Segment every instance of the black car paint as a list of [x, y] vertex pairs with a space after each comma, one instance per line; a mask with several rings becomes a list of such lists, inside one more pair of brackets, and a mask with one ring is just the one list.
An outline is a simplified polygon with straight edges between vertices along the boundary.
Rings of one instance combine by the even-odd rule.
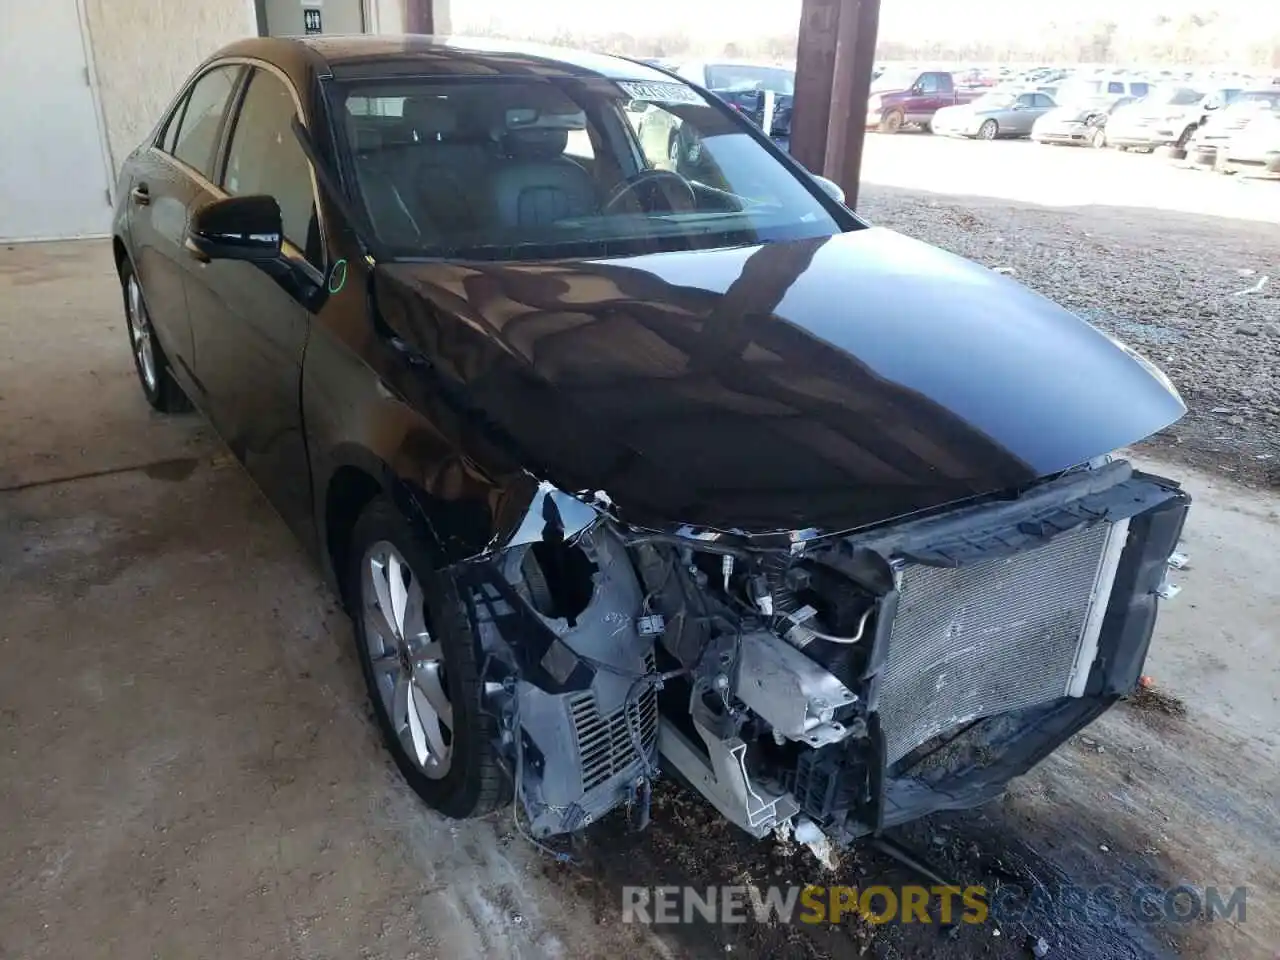
[[[174, 373], [303, 540], [332, 566], [355, 507], [379, 490], [392, 495], [455, 561], [482, 548], [529, 504], [536, 473], [570, 489], [605, 489], [627, 518], [655, 524], [698, 523], [722, 528], [841, 527], [872, 523], [982, 493], [1012, 489], [1157, 430], [1182, 414], [1182, 403], [1144, 367], [1086, 324], [1010, 280], [843, 215], [852, 232], [823, 240], [589, 262], [509, 264], [372, 264], [337, 203], [319, 193], [325, 232], [322, 272], [342, 261], [346, 282], [308, 309], [279, 282], [248, 263], [201, 263], [181, 247], [189, 211], [225, 193], [147, 145], [125, 164], [116, 223], [117, 251], [138, 263], [158, 334], [176, 360]], [[298, 92], [303, 122], [327, 159], [340, 155], [323, 104], [324, 78], [415, 73], [581, 75], [614, 68], [631, 77], [647, 68], [614, 60], [551, 61], [528, 52], [446, 49], [424, 38], [253, 40], [234, 45], [214, 59], [273, 66]], [[131, 200], [130, 189], [143, 182], [151, 189], [146, 207]]]
[[1077, 317], [1003, 276], [913, 240], [877, 228], [813, 240], [573, 263], [390, 264], [378, 267], [378, 296], [387, 324], [430, 363], [431, 376], [486, 414], [520, 463], [535, 464], [563, 490], [605, 490], [628, 519], [647, 525], [675, 522], [726, 530], [845, 529], [1028, 483], [1150, 434], [1181, 416], [1183, 405], [1143, 364]]

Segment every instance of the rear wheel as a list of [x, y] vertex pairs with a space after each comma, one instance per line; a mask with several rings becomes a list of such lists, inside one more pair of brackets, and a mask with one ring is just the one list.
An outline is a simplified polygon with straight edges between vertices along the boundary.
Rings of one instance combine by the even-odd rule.
[[993, 119], [987, 119], [980, 127], [977, 134], [977, 138], [981, 140], [993, 140], [997, 138], [998, 132], [998, 123]]
[[893, 110], [886, 114], [881, 120], [879, 126], [879, 132], [887, 134], [895, 134], [899, 132], [905, 123], [905, 118], [903, 113], [898, 110]]
[[388, 499], [374, 499], [355, 524], [343, 589], [354, 624], [358, 653], [375, 717], [384, 741], [407, 783], [430, 806], [449, 817], [466, 818], [488, 813], [509, 798], [509, 783], [497, 761], [495, 719], [482, 711], [477, 651], [468, 616], [451, 577], [437, 568], [433, 556]]
[[191, 408], [189, 400], [174, 380], [167, 357], [157, 338], [143, 289], [127, 257], [121, 263], [120, 272], [129, 340], [139, 381], [148, 403], [157, 411], [169, 413], [184, 412]]

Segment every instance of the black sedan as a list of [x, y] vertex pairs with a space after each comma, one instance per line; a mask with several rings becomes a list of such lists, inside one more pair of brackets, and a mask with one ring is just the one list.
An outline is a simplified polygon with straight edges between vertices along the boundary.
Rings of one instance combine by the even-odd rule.
[[[979, 803], [1097, 715], [1136, 683], [1188, 499], [1174, 482], [1144, 474], [1107, 454], [1177, 420], [1184, 406], [1163, 374], [1140, 356], [1008, 278], [862, 221], [728, 104], [656, 66], [596, 55], [430, 38], [251, 39], [225, 48], [198, 69], [123, 169], [113, 243], [141, 388], [158, 411], [199, 407], [318, 560], [348, 608], [377, 721], [404, 776], [429, 804], [451, 816], [473, 816], [515, 796], [517, 824], [536, 838], [577, 830], [622, 804], [643, 824], [653, 776], [674, 768], [731, 820], [756, 836], [788, 828], [817, 851], [937, 808]], [[682, 149], [643, 132], [679, 128]]]

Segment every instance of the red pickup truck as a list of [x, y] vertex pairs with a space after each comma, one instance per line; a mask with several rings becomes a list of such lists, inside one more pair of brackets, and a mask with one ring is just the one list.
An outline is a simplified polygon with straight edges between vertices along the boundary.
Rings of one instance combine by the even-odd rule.
[[957, 91], [953, 75], [945, 71], [891, 71], [885, 72], [872, 83], [867, 112], [866, 126], [884, 133], [896, 133], [907, 125], [927, 127], [934, 114], [942, 108], [972, 101], [984, 91]]

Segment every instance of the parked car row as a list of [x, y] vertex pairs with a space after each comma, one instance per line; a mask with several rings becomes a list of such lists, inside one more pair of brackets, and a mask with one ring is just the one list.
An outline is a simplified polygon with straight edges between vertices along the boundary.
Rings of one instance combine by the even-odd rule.
[[1038, 143], [1120, 149], [1148, 153], [1160, 150], [1173, 158], [1211, 166], [1226, 172], [1249, 170], [1280, 175], [1280, 86], [1256, 89], [1221, 87], [1207, 91], [1182, 84], [1158, 85], [1126, 78], [1069, 79], [1052, 88], [996, 89], [978, 94], [958, 89], [953, 75], [939, 70], [881, 75], [873, 84], [867, 110], [866, 127], [891, 135], [911, 125], [927, 129], [935, 134], [984, 140], [1027, 137]]
[[[896, 68], [878, 72], [872, 81], [865, 119], [867, 129], [890, 135], [913, 127], [941, 135], [986, 140], [1028, 137], [1036, 142], [1151, 153], [1160, 150], [1174, 157], [1230, 171], [1256, 168], [1268, 173], [1280, 173], [1280, 142], [1275, 131], [1280, 88], [1225, 85], [1206, 88], [1198, 82], [1158, 82], [1141, 76], [1048, 70], [1032, 71], [996, 85], [973, 86], [973, 70], [956, 74], [945, 70]], [[785, 149], [788, 145], [795, 88], [795, 71], [779, 66], [726, 61], [656, 64], [710, 91], [762, 128]], [[654, 127], [667, 119], [656, 115], [645, 122], [645, 142], [664, 140], [671, 167], [698, 149], [695, 143], [685, 143], [676, 120], [659, 131]], [[1228, 84], [1244, 82], [1237, 77], [1219, 77]]]

